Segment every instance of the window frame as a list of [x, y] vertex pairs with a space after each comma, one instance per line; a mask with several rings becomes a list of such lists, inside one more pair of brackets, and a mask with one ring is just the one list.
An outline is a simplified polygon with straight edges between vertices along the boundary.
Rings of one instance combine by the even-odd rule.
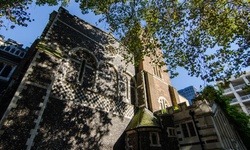
[[[0, 79], [3, 80], [8, 81], [14, 72], [16, 68], [16, 66], [13, 66], [13, 65], [2, 62], [0, 62], [4, 65], [3, 66], [0, 71]], [[10, 68], [9, 72], [8, 70], [7, 73], [5, 72], [6, 70], [7, 69]], [[3, 76], [3, 73], [5, 73], [7, 74]]]
[[[157, 132], [150, 132], [150, 137], [149, 135], [150, 139], [150, 146], [153, 147], [160, 147], [161, 146], [160, 141], [159, 133]], [[154, 141], [154, 135], [156, 139]]]
[[[78, 69], [78, 72], [76, 80], [78, 84], [82, 86], [82, 87], [89, 88], [93, 88], [95, 84], [96, 81], [96, 77], [98, 65], [98, 61], [94, 55], [88, 50], [84, 48], [78, 47], [73, 49], [68, 53], [67, 57], [71, 59], [70, 60], [75, 62], [76, 63], [80, 65]], [[80, 50], [80, 53], [86, 53], [83, 55], [89, 55], [91, 58], [91, 62], [87, 57], [83, 57], [80, 59], [76, 57], [76, 53], [79, 52]], [[88, 79], [89, 76], [85, 74], [88, 72], [86, 71], [87, 69], [90, 70], [92, 70], [93, 75], [91, 79], [92, 79], [91, 81], [89, 80]], [[92, 61], [93, 63], [93, 64], [91, 63]]]
[[[197, 132], [194, 125], [193, 121], [187, 121], [189, 122], [181, 123], [180, 125], [182, 133], [183, 138], [187, 138], [196, 137], [197, 136]], [[187, 131], [183, 130], [184, 125], [186, 127]], [[190, 125], [192, 124], [192, 126], [190, 129]]]
[[[168, 127], [167, 129], [168, 137], [176, 137], [177, 136], [176, 129], [173, 127]], [[169, 134], [172, 133], [174, 134]]]
[[165, 109], [170, 106], [168, 102], [165, 97], [161, 96], [158, 98], [159, 108], [161, 110]]

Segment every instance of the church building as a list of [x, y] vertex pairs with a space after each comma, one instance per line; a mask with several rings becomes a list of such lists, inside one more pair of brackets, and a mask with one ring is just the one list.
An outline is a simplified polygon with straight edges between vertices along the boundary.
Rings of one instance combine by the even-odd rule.
[[[24, 149], [28, 150], [33, 149], [41, 150], [48, 149], [71, 149], [108, 150], [112, 149], [119, 150], [144, 150], [213, 149], [226, 147], [221, 143], [220, 132], [216, 128], [212, 119], [213, 114], [216, 110], [202, 108], [200, 113], [196, 109], [201, 107], [188, 106], [188, 101], [180, 97], [176, 89], [171, 86], [171, 82], [165, 67], [160, 67], [152, 62], [151, 58], [162, 59], [160, 51], [158, 56], [146, 57], [136, 68], [132, 62], [125, 64], [124, 55], [128, 55], [124, 46], [109, 33], [103, 31], [75, 16], [71, 15], [68, 11], [61, 7], [58, 12], [54, 11], [50, 15], [50, 19], [39, 40], [32, 45], [30, 49], [35, 53], [30, 64], [0, 122], [0, 149], [9, 150]], [[195, 111], [202, 121], [192, 120], [189, 110]], [[234, 138], [236, 145], [230, 145], [244, 148], [239, 138]], [[196, 126], [207, 124], [202, 131]], [[210, 136], [207, 132], [213, 132]]]

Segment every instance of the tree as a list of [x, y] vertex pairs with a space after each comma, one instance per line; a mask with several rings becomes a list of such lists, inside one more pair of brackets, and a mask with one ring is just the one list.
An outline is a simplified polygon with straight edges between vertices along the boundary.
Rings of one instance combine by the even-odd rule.
[[[178, 75], [176, 71], [177, 66], [185, 68], [191, 76], [196, 76], [208, 82], [228, 78], [233, 74], [240, 74], [242, 69], [249, 66], [250, 62], [249, 48], [250, 38], [250, 5], [249, 0], [178, 0], [105, 0], [99, 1], [79, 0], [75, 0], [84, 14], [90, 11], [103, 16], [99, 21], [106, 21], [109, 25], [111, 30], [128, 48], [129, 53], [134, 55], [137, 64], [143, 59], [145, 55], [150, 56], [156, 53], [155, 49], [158, 48], [162, 49], [164, 53], [165, 63], [154, 61], [160, 65], [167, 64], [171, 77]], [[38, 4], [41, 5], [46, 4], [55, 5], [61, 2], [68, 4], [69, 0], [40, 0]], [[131, 61], [133, 58], [127, 56], [126, 60]]]
[[237, 107], [233, 105], [233, 106], [229, 103], [232, 99], [228, 98], [230, 97], [223, 96], [221, 91], [214, 89], [214, 87], [210, 86], [208, 86], [204, 88], [204, 89], [201, 93], [200, 97], [197, 99], [205, 99], [211, 102], [212, 101], [216, 102], [224, 112], [228, 118], [235, 127], [247, 149], [250, 149], [250, 142], [249, 144], [250, 136], [250, 116], [249, 116], [244, 113], [239, 111]]
[[[31, 20], [29, 16], [31, 15], [26, 12], [26, 11], [28, 8], [28, 6], [27, 5], [31, 3], [31, 0], [2, 0], [0, 4], [0, 19], [5, 16], [7, 20], [8, 20], [16, 24], [24, 26], [27, 26], [27, 21], [31, 21]], [[8, 27], [4, 25], [3, 20], [0, 20], [0, 27], [4, 27], [4, 28], [8, 29]], [[10, 28], [14, 28], [16, 26], [12, 25], [11, 24]]]
[[[15, 27], [15, 25], [26, 26], [28, 25], [28, 22], [34, 21], [34, 20], [30, 18], [30, 14], [26, 11], [29, 9], [29, 5], [33, 3], [34, 1], [32, 0], [1, 0], [0, 5], [0, 29], [2, 27], [6, 29]], [[46, 4], [51, 6], [60, 4], [59, 3], [60, 1], [61, 5], [65, 6], [67, 5], [69, 1], [67, 0], [36, 0], [35, 3], [38, 5], [44, 5]], [[3, 22], [3, 17], [7, 18], [6, 19], [6, 21], [10, 21], [11, 25], [9, 26], [5, 25], [4, 20]]]

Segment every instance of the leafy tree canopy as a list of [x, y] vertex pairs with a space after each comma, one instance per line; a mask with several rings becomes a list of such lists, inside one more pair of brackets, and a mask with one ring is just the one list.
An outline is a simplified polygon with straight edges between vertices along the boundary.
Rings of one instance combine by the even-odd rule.
[[[249, 0], [156, 0], [89, 0], [75, 0], [84, 14], [90, 11], [103, 16], [99, 21], [106, 21], [110, 26], [113, 33], [128, 47], [129, 53], [134, 54], [136, 63], [140, 62], [145, 56], [149, 56], [156, 53], [156, 49], [159, 48], [163, 50], [165, 63], [159, 62], [159, 60], [154, 60], [160, 65], [167, 64], [171, 77], [178, 75], [176, 71], [177, 66], [183, 67], [188, 71], [191, 76], [196, 76], [209, 82], [224, 78], [229, 77], [233, 74], [239, 74], [243, 68], [248, 67], [250, 63], [249, 47], [250, 43], [250, 5]], [[0, 17], [5, 16], [10, 20], [17, 24], [26, 26], [25, 21], [29, 21], [29, 15], [25, 14], [25, 10], [33, 0], [3, 0], [6, 2], [0, 4]], [[39, 5], [49, 4], [47, 5], [56, 5], [60, 4], [67, 5], [70, 0], [38, 0], [35, 2]], [[127, 60], [129, 61], [133, 59], [128, 57]]]

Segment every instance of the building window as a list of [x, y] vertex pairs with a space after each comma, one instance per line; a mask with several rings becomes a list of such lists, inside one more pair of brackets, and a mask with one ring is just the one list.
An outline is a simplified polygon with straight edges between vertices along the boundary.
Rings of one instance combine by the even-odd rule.
[[154, 75], [155, 75], [161, 78], [162, 77], [161, 74], [161, 70], [159, 66], [158, 65], [154, 65], [153, 68]]
[[6, 77], [8, 77], [12, 69], [12, 67], [10, 66], [6, 66], [1, 73], [1, 76]]
[[158, 101], [159, 105], [159, 108], [160, 110], [165, 109], [169, 106], [167, 101], [164, 97], [160, 96], [162, 97], [159, 97]]
[[126, 75], [123, 74], [118, 77], [120, 77], [118, 81], [119, 81], [119, 86], [118, 84], [119, 90], [119, 97], [122, 101], [127, 102], [129, 102], [129, 98], [128, 91], [129, 87], [128, 89], [128, 80]]
[[187, 123], [189, 130], [190, 136], [196, 136], [195, 128], [194, 127], [193, 122], [188, 122], [190, 123]]
[[5, 64], [1, 62], [0, 65], [0, 78], [4, 80], [7, 80], [7, 82], [14, 71], [15, 69], [16, 68], [10, 65], [6, 64]]
[[24, 57], [24, 52], [21, 52], [19, 56], [22, 58]]
[[168, 128], [167, 129], [168, 137], [176, 137], [176, 132], [175, 128], [170, 127]]
[[188, 137], [196, 136], [196, 132], [194, 127], [193, 122], [187, 122], [189, 123], [185, 123], [181, 124], [182, 131], [183, 135], [185, 138]]
[[159, 135], [157, 132], [150, 132], [150, 146], [160, 146], [160, 142]]
[[136, 101], [136, 97], [135, 94], [136, 96], [135, 92], [136, 94], [135, 89], [135, 83], [133, 79], [131, 78], [129, 83], [130, 85], [129, 89], [130, 87], [130, 97], [129, 97], [131, 101], [131, 104], [135, 104], [136, 103], [135, 99]]
[[20, 53], [20, 51], [18, 49], [15, 53], [15, 55], [19, 55]]
[[81, 83], [81, 85], [85, 87], [89, 87], [93, 86], [95, 78], [95, 67], [94, 65], [89, 63], [88, 60], [84, 59], [83, 59], [81, 63], [81, 66], [80, 67], [78, 79], [79, 83]]
[[13, 48], [9, 51], [12, 53], [16, 52], [15, 51], [15, 49]]
[[188, 129], [187, 128], [186, 124], [181, 124], [181, 126], [184, 138], [185, 137], [189, 137]]
[[10, 49], [10, 47], [6, 47], [5, 50], [5, 51], [9, 51]]
[[80, 65], [78, 72], [77, 80], [80, 85], [88, 88], [93, 86], [95, 82], [96, 71], [97, 63], [95, 58], [94, 55], [93, 55], [86, 50], [79, 48], [76, 49], [69, 52], [70, 59], [76, 63]]

